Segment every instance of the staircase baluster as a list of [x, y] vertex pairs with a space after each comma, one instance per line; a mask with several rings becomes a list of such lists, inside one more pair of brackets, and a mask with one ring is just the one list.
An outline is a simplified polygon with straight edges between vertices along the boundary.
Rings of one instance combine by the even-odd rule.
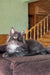
[[48, 15], [47, 17], [47, 33], [48, 31]]
[[34, 28], [34, 41], [35, 39], [35, 26]]
[[39, 37], [39, 24], [37, 27], [37, 41]]
[[42, 37], [42, 21], [40, 24], [40, 37]]
[[30, 30], [30, 39], [32, 39], [32, 30]]
[[44, 20], [44, 35], [45, 33], [45, 18]]

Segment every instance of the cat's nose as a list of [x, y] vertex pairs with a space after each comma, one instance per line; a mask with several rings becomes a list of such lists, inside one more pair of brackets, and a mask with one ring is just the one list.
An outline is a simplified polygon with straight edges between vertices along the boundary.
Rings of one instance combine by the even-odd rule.
[[18, 44], [18, 42], [14, 41], [12, 41], [12, 44]]
[[10, 42], [13, 44], [16, 42], [14, 41]]

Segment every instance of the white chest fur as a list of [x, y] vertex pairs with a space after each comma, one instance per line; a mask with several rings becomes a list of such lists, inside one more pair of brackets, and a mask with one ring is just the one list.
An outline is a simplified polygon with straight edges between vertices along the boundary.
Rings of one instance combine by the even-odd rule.
[[7, 47], [8, 50], [7, 50], [10, 54], [15, 52], [17, 47], [19, 47], [19, 45], [12, 44], [8, 46]]

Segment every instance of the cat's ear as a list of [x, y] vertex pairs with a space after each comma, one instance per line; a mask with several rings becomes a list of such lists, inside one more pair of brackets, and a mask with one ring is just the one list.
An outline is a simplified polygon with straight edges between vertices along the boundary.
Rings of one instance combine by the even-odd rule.
[[23, 29], [21, 32], [21, 35], [24, 35], [25, 33], [25, 31]]
[[11, 27], [10, 31], [10, 35], [13, 35], [15, 31], [13, 27]]

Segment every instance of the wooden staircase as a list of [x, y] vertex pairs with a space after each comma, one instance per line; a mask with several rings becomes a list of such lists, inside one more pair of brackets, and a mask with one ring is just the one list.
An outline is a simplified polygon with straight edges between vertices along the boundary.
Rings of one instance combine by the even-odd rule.
[[50, 31], [49, 31], [39, 39], [36, 41], [39, 41], [42, 45], [43, 43], [44, 47], [50, 46]]
[[38, 41], [44, 45], [44, 47], [50, 46], [50, 14], [45, 17], [38, 23], [34, 26], [28, 30], [28, 28], [26, 28], [26, 40], [29, 39], [37, 40]]

